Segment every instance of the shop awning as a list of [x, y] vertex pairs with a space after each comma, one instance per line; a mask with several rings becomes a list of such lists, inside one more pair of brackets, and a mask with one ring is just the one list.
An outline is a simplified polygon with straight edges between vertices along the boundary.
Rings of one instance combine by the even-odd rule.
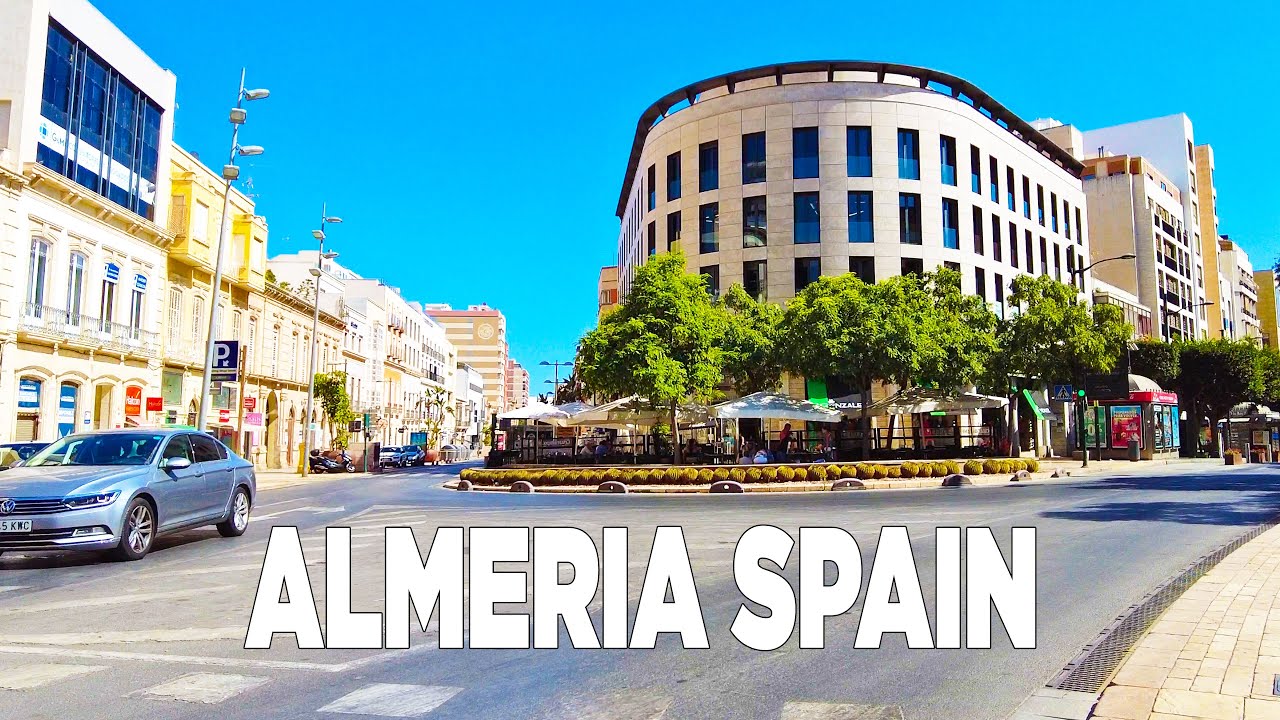
[[917, 387], [904, 390], [872, 404], [868, 407], [868, 415], [901, 415], [921, 413], [963, 414], [985, 409], [1005, 407], [1008, 403], [1007, 398], [984, 395], [974, 392], [962, 392], [948, 393], [938, 389]]
[[738, 419], [751, 418], [833, 423], [838, 422], [843, 418], [843, 414], [838, 411], [822, 407], [815, 403], [795, 399], [775, 393], [759, 392], [713, 406], [710, 411], [714, 416], [724, 419]]
[[[576, 426], [620, 428], [646, 428], [670, 422], [670, 407], [656, 407], [646, 399], [635, 395], [602, 404], [572, 415], [564, 424]], [[707, 407], [693, 404], [685, 404], [677, 407], [677, 419], [681, 426], [706, 422], [709, 416]]]
[[1032, 391], [1024, 388], [1021, 392], [1036, 419], [1057, 422], [1059, 418], [1057, 414], [1054, 413], [1049, 405], [1048, 397], [1046, 391]]

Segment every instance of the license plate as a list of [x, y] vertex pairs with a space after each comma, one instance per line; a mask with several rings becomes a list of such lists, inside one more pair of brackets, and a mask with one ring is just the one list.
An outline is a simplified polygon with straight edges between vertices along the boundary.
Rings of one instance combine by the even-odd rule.
[[29, 533], [32, 529], [32, 520], [0, 520], [0, 533]]

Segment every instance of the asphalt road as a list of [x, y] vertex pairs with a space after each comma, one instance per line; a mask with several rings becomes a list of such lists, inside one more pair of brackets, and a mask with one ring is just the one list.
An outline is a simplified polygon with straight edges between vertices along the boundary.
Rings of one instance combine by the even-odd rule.
[[[727, 496], [605, 496], [450, 492], [436, 486], [454, 470], [426, 468], [262, 492], [249, 533], [235, 541], [221, 538], [210, 528], [164, 539], [142, 563], [110, 563], [91, 556], [0, 557], [0, 689], [0, 716], [7, 718], [302, 718], [339, 716], [453, 718], [883, 718], [980, 720], [1005, 718], [1134, 600], [1205, 553], [1280, 513], [1280, 474], [1274, 468], [1172, 465], [1109, 479], [929, 490]], [[572, 650], [564, 641], [560, 650], [439, 650], [433, 632], [414, 633], [411, 651], [302, 651], [281, 635], [269, 651], [245, 651], [242, 643], [271, 525], [299, 526], [317, 603], [324, 604], [323, 527], [338, 524], [353, 528], [354, 610], [381, 610], [383, 527], [412, 526], [424, 551], [436, 526], [576, 526], [598, 539], [604, 526], [630, 527], [632, 614], [656, 525], [683, 526], [712, 648], [687, 652], [665, 635], [654, 650]], [[1038, 633], [1034, 650], [1013, 650], [999, 631], [992, 650], [908, 650], [901, 636], [887, 637], [880, 650], [853, 649], [861, 600], [851, 612], [826, 622], [826, 650], [799, 650], [795, 639], [773, 653], [742, 647], [728, 631], [742, 599], [732, 576], [732, 550], [743, 530], [769, 523], [796, 535], [800, 526], [841, 526], [854, 534], [864, 554], [864, 590], [881, 525], [908, 526], [927, 604], [933, 612], [933, 533], [936, 526], [988, 526], [1007, 553], [1010, 527], [1038, 527]]]

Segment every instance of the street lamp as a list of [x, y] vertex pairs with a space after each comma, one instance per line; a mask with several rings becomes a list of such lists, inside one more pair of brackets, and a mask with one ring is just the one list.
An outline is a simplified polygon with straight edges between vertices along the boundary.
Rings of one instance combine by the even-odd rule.
[[219, 304], [218, 299], [221, 283], [225, 241], [230, 223], [230, 205], [232, 184], [239, 176], [240, 169], [235, 163], [237, 157], [260, 156], [264, 151], [261, 145], [240, 146], [238, 142], [238, 131], [247, 118], [247, 112], [243, 105], [246, 101], [265, 99], [271, 94], [265, 89], [246, 89], [244, 83], [246, 70], [242, 70], [236, 105], [229, 113], [229, 121], [234, 126], [228, 163], [222, 167], [222, 176], [225, 182], [224, 201], [216, 250], [215, 271], [212, 279], [209, 321], [206, 342], [206, 353], [197, 415], [196, 428], [203, 430], [205, 426], [211, 386], [211, 374], [214, 357]]
[[[1172, 328], [1167, 323], [1167, 319], [1172, 316], [1178, 315], [1183, 309], [1193, 311], [1199, 308], [1215, 305], [1213, 301], [1202, 301], [1185, 307], [1169, 308], [1167, 305], [1167, 299], [1161, 298], [1165, 306], [1161, 311], [1161, 316], [1162, 334], [1166, 326], [1169, 330], [1170, 337]], [[1185, 337], [1180, 327], [1179, 332], [1180, 339]]]
[[574, 363], [569, 361], [548, 361], [544, 360], [539, 363], [540, 366], [553, 366], [555, 377], [553, 384], [553, 405], [558, 393], [558, 388], [560, 383], [559, 376], [559, 369], [562, 365], [567, 368], [572, 367]]
[[342, 218], [327, 215], [327, 205], [323, 203], [320, 228], [311, 232], [320, 244], [316, 267], [308, 269], [310, 274], [314, 278], [315, 294], [313, 305], [313, 324], [311, 336], [308, 381], [308, 387], [303, 454], [302, 475], [307, 476], [309, 469], [309, 454], [313, 440], [311, 426], [314, 408], [314, 388], [319, 311], [320, 287], [324, 261], [338, 257], [336, 252], [324, 252], [324, 243], [326, 236], [324, 230], [326, 224], [341, 224]]
[[1128, 253], [1098, 260], [1088, 265], [1077, 268], [1069, 268], [1068, 272], [1074, 283], [1075, 277], [1084, 273], [1096, 266], [1108, 262], [1118, 260], [1131, 260], [1137, 258], [1136, 254]]

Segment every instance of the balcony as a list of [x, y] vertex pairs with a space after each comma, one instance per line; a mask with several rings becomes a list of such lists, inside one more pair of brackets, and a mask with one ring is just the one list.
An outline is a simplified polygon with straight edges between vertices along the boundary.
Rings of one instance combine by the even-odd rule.
[[148, 358], [158, 357], [159, 346], [157, 333], [49, 306], [24, 302], [22, 315], [19, 320], [19, 332], [34, 338], [96, 350], [114, 352]]

